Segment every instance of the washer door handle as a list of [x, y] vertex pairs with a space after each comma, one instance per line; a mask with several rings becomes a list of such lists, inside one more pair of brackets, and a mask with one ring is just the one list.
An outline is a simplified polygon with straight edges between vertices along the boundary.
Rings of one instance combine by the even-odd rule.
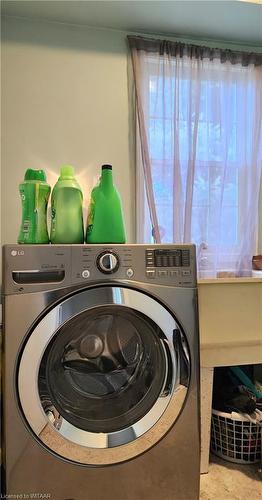
[[188, 347], [185, 338], [182, 333], [179, 329], [173, 329], [173, 341], [174, 347], [177, 357], [178, 364], [179, 368], [180, 384], [186, 386], [184, 387], [189, 387], [190, 375], [190, 357]]

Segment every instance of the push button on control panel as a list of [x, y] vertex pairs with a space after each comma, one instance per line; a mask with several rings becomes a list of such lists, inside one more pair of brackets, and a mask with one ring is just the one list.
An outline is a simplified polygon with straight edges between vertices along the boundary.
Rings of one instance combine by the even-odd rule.
[[149, 278], [155, 278], [156, 274], [155, 270], [147, 270], [146, 272], [146, 276]]
[[158, 276], [161, 277], [167, 277], [168, 275], [168, 271], [164, 270], [159, 270], [158, 272]]
[[131, 268], [130, 268], [126, 270], [126, 274], [128, 278], [129, 278], [133, 277], [134, 273], [133, 269]]
[[152, 250], [147, 250], [146, 253], [146, 267], [153, 267], [154, 265], [154, 251]]
[[170, 272], [170, 276], [174, 278], [178, 277], [179, 275], [179, 270], [171, 270]]
[[89, 278], [90, 274], [89, 270], [84, 270], [82, 273], [82, 277], [85, 278]]

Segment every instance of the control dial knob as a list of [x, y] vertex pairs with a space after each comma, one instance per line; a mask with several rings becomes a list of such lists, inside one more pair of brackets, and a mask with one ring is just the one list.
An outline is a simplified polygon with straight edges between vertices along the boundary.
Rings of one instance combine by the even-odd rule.
[[110, 274], [116, 272], [119, 266], [119, 259], [117, 255], [113, 253], [109, 252], [102, 253], [104, 254], [99, 255], [97, 261], [98, 269], [102, 272], [106, 274]]

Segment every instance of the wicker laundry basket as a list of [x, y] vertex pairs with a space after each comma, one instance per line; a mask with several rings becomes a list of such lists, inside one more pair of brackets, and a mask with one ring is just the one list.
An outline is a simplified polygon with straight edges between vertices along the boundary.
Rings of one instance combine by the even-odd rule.
[[228, 461], [245, 464], [249, 464], [261, 461], [261, 444], [262, 426], [250, 421], [238, 413], [225, 413], [212, 409], [211, 432], [211, 451], [216, 455]]

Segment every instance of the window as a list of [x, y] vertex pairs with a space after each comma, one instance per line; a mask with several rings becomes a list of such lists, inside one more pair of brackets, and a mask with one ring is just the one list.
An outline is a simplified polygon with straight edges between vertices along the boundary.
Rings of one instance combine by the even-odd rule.
[[157, 221], [161, 243], [194, 243], [198, 246], [199, 268], [202, 276], [216, 276], [218, 271], [231, 271], [243, 274], [250, 273], [252, 255], [256, 252], [258, 225], [258, 202], [261, 165], [261, 107], [259, 111], [261, 71], [251, 65], [233, 64], [229, 61], [222, 62], [219, 58], [201, 60], [190, 57], [172, 57], [168, 54], [152, 53], [138, 49], [139, 74], [134, 63], [138, 101], [138, 115], [137, 140], [142, 153], [137, 163], [138, 227], [138, 240], [142, 242], [153, 242], [152, 224], [145, 187], [145, 169], [151, 170], [153, 201], [157, 216]]

